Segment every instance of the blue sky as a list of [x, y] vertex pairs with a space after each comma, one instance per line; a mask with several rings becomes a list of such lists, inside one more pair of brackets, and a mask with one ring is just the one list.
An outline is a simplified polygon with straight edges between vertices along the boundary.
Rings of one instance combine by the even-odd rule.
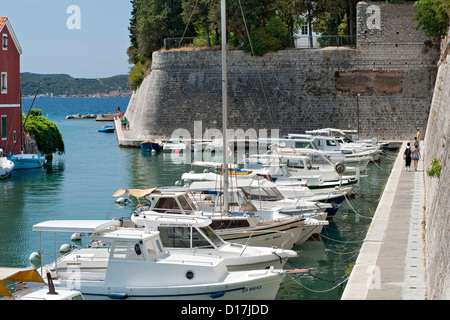
[[[79, 78], [92, 78], [107, 77], [128, 73], [129, 67], [126, 51], [130, 44], [128, 27], [131, 16], [131, 4], [129, 0], [6, 0], [1, 0], [0, 15], [8, 17], [18, 38], [23, 51], [21, 58], [21, 72], [46, 73], [50, 74], [63, 73]], [[71, 10], [67, 10], [74, 5], [79, 8], [79, 12]]]

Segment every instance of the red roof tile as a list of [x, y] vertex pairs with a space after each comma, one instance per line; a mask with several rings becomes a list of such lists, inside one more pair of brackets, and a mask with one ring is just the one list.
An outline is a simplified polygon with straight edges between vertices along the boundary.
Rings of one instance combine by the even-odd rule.
[[7, 17], [0, 17], [0, 29], [2, 28], [8, 19]]

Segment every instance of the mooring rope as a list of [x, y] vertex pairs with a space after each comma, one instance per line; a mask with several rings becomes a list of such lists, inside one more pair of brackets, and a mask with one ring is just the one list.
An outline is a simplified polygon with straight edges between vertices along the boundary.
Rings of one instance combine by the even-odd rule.
[[291, 280], [292, 281], [293, 281], [305, 289], [312, 292], [319, 293], [324, 293], [329, 292], [333, 290], [334, 290], [339, 287], [343, 284], [348, 281], [348, 278], [345, 278], [344, 280], [333, 287], [325, 290], [314, 290], [310, 288], [306, 287], [306, 286], [299, 282], [291, 275], [290, 274]]

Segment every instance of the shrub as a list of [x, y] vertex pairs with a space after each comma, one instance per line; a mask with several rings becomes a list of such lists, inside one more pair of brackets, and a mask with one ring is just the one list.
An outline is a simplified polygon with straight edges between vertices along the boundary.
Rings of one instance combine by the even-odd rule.
[[142, 64], [139, 60], [131, 70], [130, 69], [129, 76], [129, 85], [132, 90], [136, 90], [141, 84], [143, 80], [144, 76], [144, 69]]
[[439, 160], [435, 157], [433, 157], [432, 161], [431, 159], [430, 167], [427, 169], [426, 170], [427, 175], [432, 178], [439, 178], [440, 176], [442, 166]]
[[[253, 54], [257, 56], [261, 56], [265, 54], [270, 51], [276, 52], [285, 48], [289, 45], [289, 33], [286, 24], [282, 22], [279, 18], [274, 18], [269, 21], [265, 27], [260, 27], [256, 29], [251, 33], [250, 38], [253, 48]], [[250, 42], [246, 41], [244, 45], [244, 50], [247, 52], [251, 52]]]
[[30, 134], [36, 141], [38, 148], [40, 152], [47, 155], [52, 153], [57, 152], [61, 154], [65, 152], [65, 146], [63, 141], [62, 136], [56, 124], [50, 121], [43, 116], [41, 109], [32, 109], [29, 116], [24, 128], [26, 132]]

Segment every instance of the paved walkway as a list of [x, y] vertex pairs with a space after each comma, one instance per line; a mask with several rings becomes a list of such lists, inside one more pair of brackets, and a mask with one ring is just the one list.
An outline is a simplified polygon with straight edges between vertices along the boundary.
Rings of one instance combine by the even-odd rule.
[[[412, 161], [410, 173], [406, 171], [402, 153], [407, 144], [404, 143], [399, 153], [377, 209], [342, 297], [342, 300], [426, 300], [425, 277], [425, 266], [423, 232], [424, 207], [424, 171], [422, 158], [419, 162], [418, 171], [414, 171]], [[425, 148], [421, 140], [421, 152], [423, 155]]]
[[116, 133], [118, 144], [119, 146], [124, 147], [140, 147], [140, 143], [146, 139], [140, 138], [136, 138], [136, 134], [131, 130], [125, 129], [126, 130], [122, 130], [121, 119], [117, 118], [115, 118], [114, 123], [116, 129]]

